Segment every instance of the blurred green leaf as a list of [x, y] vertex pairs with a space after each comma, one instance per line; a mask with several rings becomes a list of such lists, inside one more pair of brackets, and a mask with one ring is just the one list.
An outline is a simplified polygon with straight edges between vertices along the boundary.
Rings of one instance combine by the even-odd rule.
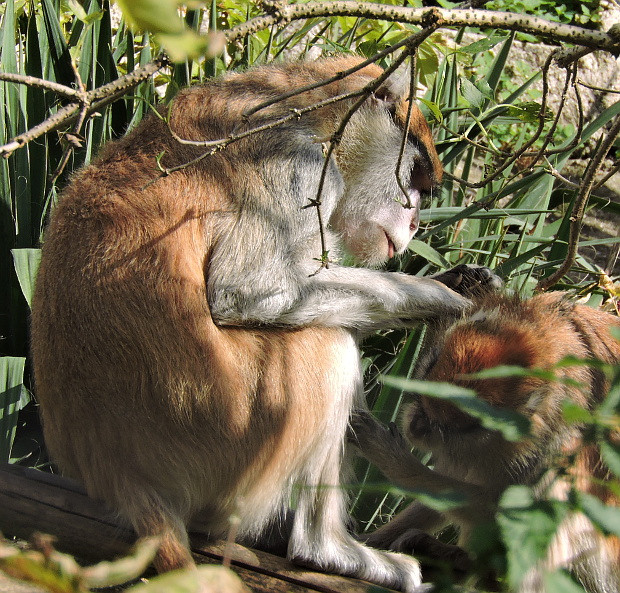
[[554, 593], [586, 593], [584, 588], [573, 579], [570, 575], [563, 571], [557, 571], [552, 573], [547, 572], [543, 575], [543, 579], [545, 590]]
[[508, 487], [500, 499], [497, 519], [507, 551], [508, 567], [508, 580], [511, 587], [517, 589], [525, 575], [543, 558], [552, 539], [568, 510], [565, 504], [554, 501], [535, 501], [531, 488], [521, 485]]
[[157, 537], [141, 538], [134, 546], [132, 550], [127, 555], [110, 562], [106, 561], [84, 568], [80, 573], [80, 577], [89, 589], [121, 585], [138, 577], [148, 568], [155, 556], [161, 544], [161, 538]]
[[568, 423], [592, 423], [595, 419], [592, 413], [570, 400], [565, 400], [562, 404], [562, 412], [564, 420]]
[[134, 586], [129, 591], [134, 593], [250, 593], [250, 591], [244, 584], [238, 575], [228, 568], [223, 566], [207, 566], [203, 565], [193, 569], [186, 569], [171, 571], [150, 579], [145, 583]]
[[178, 12], [179, 1], [175, 0], [118, 0], [119, 5], [128, 21], [138, 28], [154, 33], [164, 46], [168, 54], [173, 61], [178, 62], [188, 58], [198, 57], [206, 51], [208, 44], [206, 39], [187, 27]]
[[382, 380], [385, 384], [413, 393], [444, 400], [449, 402], [464, 412], [478, 419], [484, 428], [500, 432], [505, 439], [511, 441], [517, 441], [528, 435], [530, 424], [527, 418], [511, 410], [492, 406], [482, 399], [477, 397], [475, 391], [448, 383], [416, 380], [383, 375]]
[[602, 457], [605, 463], [618, 479], [620, 477], [620, 445], [608, 441], [602, 440], [600, 443]]
[[598, 498], [585, 492], [578, 492], [577, 498], [580, 508], [587, 517], [605, 533], [614, 535], [620, 538], [620, 508], [618, 507], [607, 505]]

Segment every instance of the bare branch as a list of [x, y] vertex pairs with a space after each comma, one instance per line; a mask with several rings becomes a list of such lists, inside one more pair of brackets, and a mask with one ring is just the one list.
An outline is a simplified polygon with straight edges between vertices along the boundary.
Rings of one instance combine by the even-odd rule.
[[91, 115], [122, 96], [130, 89], [136, 86], [154, 74], [168, 63], [165, 58], [161, 57], [123, 76], [118, 79], [84, 94], [77, 90], [79, 101], [63, 106], [41, 123], [13, 139], [8, 143], [0, 147], [0, 156], [7, 157], [20, 147], [46, 133], [75, 122], [81, 115], [82, 106], [87, 105], [85, 116]]
[[586, 83], [580, 79], [577, 79], [576, 83], [589, 89], [605, 93], [609, 93], [620, 94], [620, 89], [616, 89], [600, 87], [596, 86]]
[[364, 94], [357, 101], [349, 110], [342, 119], [338, 128], [330, 140], [329, 146], [325, 156], [324, 163], [317, 191], [316, 197], [310, 205], [317, 209], [317, 215], [319, 219], [322, 255], [321, 260], [321, 267], [317, 272], [324, 267], [329, 267], [329, 262], [327, 255], [325, 237], [321, 211], [321, 199], [327, 172], [332, 154], [339, 142], [345, 129], [354, 113], [363, 105], [369, 95], [379, 88], [392, 73], [398, 69], [411, 53], [431, 34], [436, 30], [436, 26], [430, 26], [409, 37], [407, 46], [409, 51], [404, 52], [398, 57], [394, 61], [382, 74], [362, 89]]
[[616, 117], [614, 123], [606, 136], [600, 144], [590, 161], [586, 169], [580, 191], [576, 197], [570, 219], [568, 250], [566, 257], [558, 269], [549, 276], [540, 280], [537, 286], [537, 291], [543, 291], [548, 289], [558, 282], [571, 268], [575, 260], [586, 206], [590, 195], [595, 184], [595, 177], [602, 164], [606, 154], [620, 133], [620, 117]]
[[415, 95], [415, 55], [410, 49], [410, 60], [411, 58], [408, 103], [407, 112], [402, 134], [401, 143], [397, 160], [395, 174], [397, 183], [405, 198], [404, 207], [408, 208], [412, 207], [410, 195], [401, 178], [401, 165], [407, 141], [413, 106]]

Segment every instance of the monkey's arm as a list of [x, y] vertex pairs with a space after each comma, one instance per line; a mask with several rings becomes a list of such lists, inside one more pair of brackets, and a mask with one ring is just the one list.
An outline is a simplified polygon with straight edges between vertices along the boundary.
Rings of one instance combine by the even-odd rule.
[[[411, 453], [409, 445], [394, 425], [387, 427], [377, 421], [368, 411], [360, 410], [355, 412], [351, 420], [351, 440], [356, 443], [363, 455], [381, 470], [388, 479], [401, 487], [412, 490], [429, 491], [434, 494], [454, 492], [464, 495], [465, 500], [463, 505], [446, 513], [450, 520], [463, 524], [471, 524], [489, 520], [495, 512], [495, 500], [486, 488], [445, 475], [430, 469]], [[425, 530], [430, 529], [443, 521], [440, 515], [424, 506], [415, 504], [404, 511], [405, 515], [395, 527], [404, 526]]]
[[422, 320], [457, 314], [468, 306], [469, 301], [435, 280], [409, 276], [404, 274], [332, 265], [311, 276], [301, 267], [296, 269], [279, 262], [276, 267], [264, 272], [270, 279], [261, 291], [261, 282], [249, 280], [242, 287], [236, 286], [224, 289], [211, 286], [209, 302], [214, 320], [221, 325], [267, 324], [294, 327], [313, 325], [353, 328], [363, 332], [406, 325]]

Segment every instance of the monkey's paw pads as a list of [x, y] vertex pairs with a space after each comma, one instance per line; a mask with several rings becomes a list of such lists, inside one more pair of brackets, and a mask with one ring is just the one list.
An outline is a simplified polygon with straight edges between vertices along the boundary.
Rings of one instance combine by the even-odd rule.
[[433, 276], [434, 279], [444, 284], [459, 294], [466, 297], [477, 296], [498, 290], [504, 285], [502, 279], [487, 267], [470, 264], [462, 264], [445, 272]]

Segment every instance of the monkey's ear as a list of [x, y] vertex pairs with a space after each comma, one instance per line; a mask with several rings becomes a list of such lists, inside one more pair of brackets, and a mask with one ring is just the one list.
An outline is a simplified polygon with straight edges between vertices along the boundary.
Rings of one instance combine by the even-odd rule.
[[410, 66], [400, 66], [377, 90], [374, 94], [375, 98], [389, 105], [394, 105], [407, 96], [409, 92], [410, 76]]

